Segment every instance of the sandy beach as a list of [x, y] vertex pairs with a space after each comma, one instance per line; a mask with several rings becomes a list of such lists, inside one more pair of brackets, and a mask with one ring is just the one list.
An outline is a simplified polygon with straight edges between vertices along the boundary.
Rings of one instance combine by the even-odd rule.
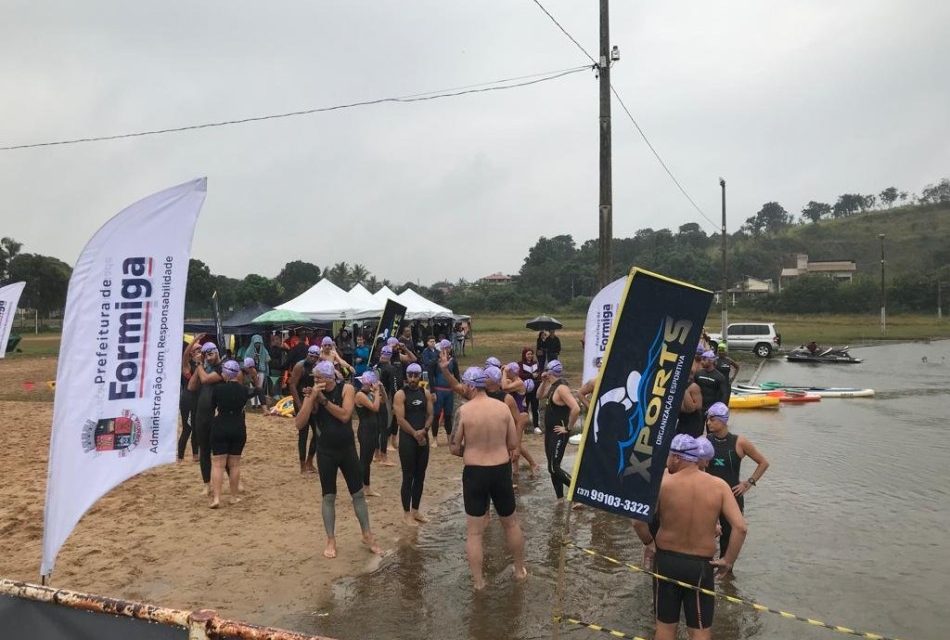
[[[244, 501], [215, 511], [207, 508], [197, 464], [191, 462], [189, 448], [185, 462], [160, 467], [127, 481], [105, 496], [84, 516], [60, 552], [52, 581], [53, 586], [187, 609], [210, 608], [225, 616], [259, 624], [272, 624], [290, 614], [311, 611], [329, 595], [332, 583], [341, 577], [373, 570], [381, 560], [362, 546], [358, 526], [347, 494], [338, 497], [337, 518], [338, 558], [329, 561], [322, 554], [325, 538], [320, 512], [320, 490], [316, 474], [300, 475], [296, 454], [296, 432], [290, 419], [248, 414], [248, 441], [242, 463]], [[6, 361], [0, 369], [0, 386], [18, 390], [30, 370], [37, 379], [36, 389], [22, 396], [37, 395], [38, 401], [0, 399], [0, 577], [38, 582], [52, 406], [44, 376], [55, 368], [55, 358]], [[372, 526], [382, 547], [390, 552], [399, 545], [412, 544], [417, 532], [401, 522], [400, 467], [374, 465], [372, 487], [383, 495], [369, 499]], [[425, 512], [460, 491], [461, 461], [443, 445], [432, 451], [422, 506]], [[533, 454], [543, 462], [541, 438], [526, 436]]]

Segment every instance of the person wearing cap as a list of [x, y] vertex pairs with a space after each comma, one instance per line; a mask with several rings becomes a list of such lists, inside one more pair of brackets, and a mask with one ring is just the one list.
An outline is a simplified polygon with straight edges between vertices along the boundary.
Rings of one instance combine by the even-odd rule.
[[[647, 522], [636, 520], [634, 524], [635, 532], [645, 546], [645, 557], [653, 556], [653, 569], [660, 575], [711, 591], [715, 589], [714, 574], [717, 570], [722, 576], [730, 570], [740, 551], [747, 532], [747, 526], [732, 491], [724, 481], [701, 471], [698, 466], [702, 446], [691, 436], [679, 433], [673, 438], [667, 460], [668, 473], [663, 476], [655, 512], [660, 524], [654, 537]], [[654, 577], [654, 607], [656, 622], [656, 639], [670, 640], [675, 639], [682, 612], [691, 639], [711, 638], [715, 604], [715, 597]], [[712, 559], [716, 549], [715, 536], [720, 514], [732, 524], [734, 535], [725, 554], [718, 560]]]
[[391, 346], [385, 345], [381, 349], [377, 368], [379, 377], [389, 402], [388, 406], [389, 424], [387, 430], [381, 431], [379, 449], [380, 453], [379, 462], [385, 466], [395, 466], [388, 459], [388, 448], [396, 451], [398, 447], [397, 438], [399, 430], [392, 404], [395, 394], [402, 386], [402, 370], [392, 360], [394, 354]]
[[530, 347], [524, 347], [522, 350], [522, 355], [520, 363], [522, 379], [526, 380], [531, 379], [534, 384], [534, 389], [530, 391], [526, 394], [526, 403], [530, 411], [531, 419], [534, 433], [540, 435], [542, 432], [540, 428], [539, 415], [539, 403], [537, 393], [538, 388], [540, 384], [541, 365], [535, 356], [535, 351]]
[[[534, 478], [539, 468], [531, 453], [523, 444], [523, 436], [526, 428], [530, 421], [526, 399], [528, 392], [535, 390], [533, 379], [523, 380], [521, 376], [521, 369], [519, 364], [511, 361], [502, 371], [501, 388], [507, 395], [506, 401], [511, 407], [509, 400], [514, 403], [513, 419], [515, 419], [518, 434], [519, 452], [520, 457], [524, 457], [529, 466], [530, 477]], [[520, 472], [520, 467], [516, 460], [513, 469], [513, 474], [517, 482]]]
[[580, 412], [580, 408], [567, 382], [562, 378], [563, 366], [559, 360], [554, 359], [546, 363], [541, 386], [537, 394], [543, 399], [545, 452], [547, 460], [547, 469], [551, 478], [557, 500], [564, 500], [564, 488], [570, 485], [572, 477], [560, 467], [568, 442], [572, 425], [576, 422]]
[[727, 354], [728, 349], [725, 342], [720, 342], [717, 346], [717, 357], [715, 367], [724, 377], [726, 381], [730, 383], [737, 378], [740, 366], [736, 361], [730, 358]]
[[374, 554], [381, 554], [370, 527], [368, 508], [352, 426], [352, 416], [355, 405], [355, 391], [351, 384], [338, 382], [335, 369], [329, 361], [317, 362], [313, 369], [314, 385], [305, 392], [304, 402], [299, 413], [295, 417], [295, 425], [299, 431], [306, 429], [311, 422], [316, 424], [318, 438], [317, 463], [322, 494], [321, 510], [327, 537], [324, 556], [333, 559], [337, 554], [335, 531], [336, 514], [337, 474], [341, 471], [352, 499], [354, 510], [360, 526], [364, 543]]
[[431, 395], [420, 385], [422, 369], [418, 363], [411, 363], [406, 368], [406, 385], [396, 392], [393, 401], [393, 408], [399, 428], [399, 455], [402, 472], [401, 497], [405, 523], [413, 527], [429, 521], [419, 510], [429, 458], [429, 441], [428, 437], [433, 417], [433, 401]]
[[[244, 362], [250, 357], [254, 362], [254, 367], [257, 377], [252, 381], [256, 387], [261, 387], [266, 393], [269, 389], [269, 378], [271, 366], [271, 356], [265, 345], [263, 337], [259, 334], [256, 334], [251, 337], [250, 342], [247, 347], [240, 352]], [[244, 367], [246, 372], [247, 367]]]
[[248, 389], [240, 380], [242, 367], [237, 361], [228, 360], [221, 367], [221, 375], [224, 382], [214, 385], [212, 392], [212, 407], [215, 414], [211, 426], [210, 445], [212, 457], [211, 490], [212, 498], [209, 506], [214, 509], [219, 507], [224, 474], [228, 472], [232, 505], [240, 500], [238, 494], [240, 487], [240, 461], [246, 441], [245, 405], [248, 399], [261, 391], [260, 387]]
[[[728, 425], [730, 413], [728, 406], [722, 403], [715, 403], [708, 410], [706, 423], [710, 441], [715, 453], [707, 469], [708, 473], [726, 482], [731, 489], [736, 498], [740, 511], [744, 513], [744, 496], [761, 478], [769, 467], [769, 462], [755, 446], [744, 436], [730, 433]], [[721, 518], [720, 552], [723, 556], [728, 548], [732, 531], [731, 524], [726, 520]], [[740, 480], [740, 467], [742, 459], [747, 456], [758, 464], [747, 480]]]
[[[340, 355], [337, 351], [335, 342], [332, 337], [326, 336], [321, 339], [320, 345], [319, 360], [329, 362], [343, 372], [350, 372], [352, 368]], [[343, 379], [343, 376], [339, 372], [337, 375], [339, 381]]]
[[715, 449], [707, 436], [700, 436], [695, 438], [698, 446], [698, 466], [700, 470], [706, 470], [709, 464], [715, 455]]
[[[457, 381], [459, 376], [457, 361], [452, 356], [452, 344], [447, 340], [443, 340], [436, 344], [437, 350], [436, 358], [427, 365], [428, 378], [433, 398], [432, 447], [438, 447], [438, 433], [440, 417], [445, 430], [447, 444], [451, 439], [454, 416], [454, 395], [453, 384], [440, 365], [440, 356], [444, 352], [448, 359], [447, 365], [450, 376]], [[425, 351], [422, 358], [425, 362]]]
[[507, 546], [513, 558], [515, 580], [523, 580], [527, 574], [524, 559], [524, 537], [517, 515], [512, 479], [512, 463], [518, 454], [518, 439], [517, 428], [510, 411], [489, 397], [486, 392], [487, 374], [480, 367], [469, 367], [461, 377], [462, 395], [469, 400], [459, 408], [456, 427], [453, 431], [450, 446], [452, 454], [463, 458], [464, 466], [462, 477], [463, 498], [467, 527], [466, 551], [475, 589], [482, 590], [486, 585], [483, 573], [483, 545], [484, 533], [489, 521], [488, 514], [489, 504], [493, 504], [505, 533]]
[[716, 356], [713, 351], [707, 350], [702, 353], [700, 361], [700, 369], [694, 374], [694, 381], [699, 385], [702, 398], [702, 409], [704, 413], [716, 402], [721, 402], [727, 405], [731, 394], [731, 386], [722, 374], [715, 368]]
[[256, 360], [252, 357], [245, 357], [241, 366], [241, 377], [246, 387], [253, 392], [250, 397], [252, 406], [257, 407], [266, 407], [267, 403], [267, 399], [262, 388], [264, 381], [263, 374], [259, 373], [256, 367]]
[[357, 379], [361, 386], [355, 394], [355, 407], [359, 420], [357, 434], [359, 445], [359, 458], [362, 471], [362, 479], [367, 496], [378, 497], [382, 495], [371, 489], [370, 478], [371, 465], [379, 446], [381, 429], [388, 429], [388, 413], [385, 392], [377, 375], [373, 370], [367, 370]]
[[211, 438], [211, 425], [214, 414], [214, 409], [212, 403], [212, 395], [214, 386], [222, 382], [220, 356], [216, 344], [212, 342], [205, 342], [195, 356], [195, 373], [189, 381], [188, 388], [193, 394], [197, 394], [193, 437], [198, 439], [199, 453], [199, 466], [203, 484], [202, 494], [207, 495], [210, 491], [212, 465]]
[[[293, 398], [295, 415], [299, 414], [302, 406], [304, 390], [314, 385], [313, 369], [320, 360], [321, 352], [321, 347], [317, 345], [312, 345], [306, 349], [306, 357], [298, 362], [293, 367], [288, 385]], [[309, 429], [303, 429], [298, 432], [298, 454], [301, 474], [318, 472], [313, 463], [316, 455], [317, 439], [315, 427], [312, 423]], [[309, 433], [312, 433], [309, 448], [307, 444]]]

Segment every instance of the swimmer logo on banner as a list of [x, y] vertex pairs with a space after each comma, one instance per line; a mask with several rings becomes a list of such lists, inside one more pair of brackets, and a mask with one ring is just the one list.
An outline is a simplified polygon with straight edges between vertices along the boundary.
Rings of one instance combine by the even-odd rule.
[[569, 494], [571, 500], [639, 520], [648, 521], [652, 519], [667, 456], [696, 348], [712, 298], [712, 292], [634, 267], [628, 279], [607, 345], [601, 371], [586, 419]]
[[25, 287], [26, 282], [18, 282], [6, 286], [0, 287], [0, 359], [5, 357], [6, 349], [19, 299]]
[[204, 177], [152, 195], [126, 208], [100, 228], [83, 250], [73, 270], [68, 289], [57, 375], [46, 499], [41, 575], [50, 576], [59, 550], [83, 514], [102, 496], [125, 480], [155, 466], [175, 462], [185, 294], [192, 239], [197, 218], [207, 192]]

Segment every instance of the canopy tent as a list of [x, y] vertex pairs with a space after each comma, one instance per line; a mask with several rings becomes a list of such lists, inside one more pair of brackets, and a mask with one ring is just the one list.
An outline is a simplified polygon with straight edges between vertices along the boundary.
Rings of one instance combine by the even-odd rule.
[[372, 294], [374, 299], [380, 307], [385, 307], [386, 300], [391, 299], [395, 301], [400, 302], [399, 296], [385, 285], [375, 293]]
[[437, 304], [427, 299], [412, 289], [408, 287], [395, 299], [407, 307], [406, 318], [410, 320], [424, 319], [456, 319], [452, 310]]
[[295, 311], [302, 313], [317, 321], [353, 320], [362, 318], [375, 317], [380, 314], [380, 309], [376, 307], [365, 308], [346, 292], [326, 279], [322, 279], [306, 291], [295, 298], [276, 307], [277, 309]]
[[349, 297], [358, 305], [370, 309], [379, 309], [381, 315], [384, 304], [379, 303], [371, 293], [361, 284], [358, 283], [352, 287], [348, 293]]
[[[251, 323], [255, 318], [272, 309], [272, 307], [258, 303], [236, 311], [222, 321], [222, 329], [225, 334], [238, 335], [251, 335], [261, 332], [262, 328], [259, 324]], [[215, 334], [217, 330], [213, 320], [205, 322], [185, 322], [184, 327], [185, 332], [192, 333], [202, 333]]]

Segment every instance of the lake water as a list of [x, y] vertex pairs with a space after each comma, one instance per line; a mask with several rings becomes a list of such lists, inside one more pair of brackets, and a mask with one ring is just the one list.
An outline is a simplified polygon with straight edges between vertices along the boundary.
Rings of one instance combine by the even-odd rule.
[[[950, 341], [854, 348], [852, 354], [866, 361], [858, 365], [803, 365], [775, 359], [765, 364], [757, 379], [821, 386], [871, 387], [877, 390], [876, 399], [826, 399], [816, 404], [784, 405], [779, 412], [734, 412], [731, 431], [747, 436], [772, 463], [763, 480], [746, 497], [746, 514], [751, 529], [735, 569], [736, 578], [722, 589], [740, 597], [819, 620], [909, 640], [947, 638], [944, 611], [950, 602], [950, 443], [946, 414], [950, 393]], [[519, 508], [525, 533], [530, 576], [525, 585], [513, 583], [500, 526], [494, 521], [486, 536], [486, 593], [473, 594], [464, 551], [465, 521], [460, 496], [447, 502], [416, 538], [385, 559], [376, 573], [340, 581], [330, 602], [314, 603], [313, 610], [282, 621], [288, 628], [340, 638], [525, 639], [552, 637], [559, 550], [559, 532], [565, 521], [565, 507], [556, 505], [547, 475], [520, 486]], [[651, 579], [570, 549], [566, 552], [564, 613], [638, 636], [652, 637]], [[808, 639], [846, 636], [718, 600], [714, 638]], [[642, 549], [627, 520], [587, 508], [571, 516], [574, 542], [639, 565]], [[563, 625], [561, 638], [597, 638], [597, 631]], [[755, 467], [747, 459], [741, 476], [747, 477]]]

